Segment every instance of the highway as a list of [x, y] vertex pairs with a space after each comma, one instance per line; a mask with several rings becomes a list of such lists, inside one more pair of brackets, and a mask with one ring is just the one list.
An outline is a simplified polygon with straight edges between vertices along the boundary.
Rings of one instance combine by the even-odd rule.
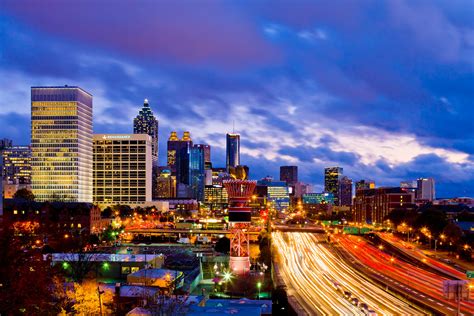
[[[389, 285], [397, 288], [415, 299], [429, 304], [440, 313], [447, 315], [454, 315], [457, 307], [457, 303], [445, 299], [442, 292], [442, 283], [446, 278], [425, 270], [407, 262], [397, 259], [366, 242], [363, 238], [355, 236], [343, 235], [338, 235], [335, 239], [343, 248], [364, 265], [376, 273]], [[467, 315], [474, 315], [474, 304], [471, 302], [461, 302], [461, 312]]]
[[302, 233], [291, 233], [273, 232], [272, 237], [279, 256], [278, 267], [280, 274], [288, 289], [289, 294], [294, 296], [303, 308], [311, 315], [365, 315], [360, 308], [353, 305], [349, 299], [345, 298], [343, 292], [350, 292], [351, 296], [368, 305], [368, 309], [374, 310], [377, 315], [421, 315], [420, 311], [414, 309], [401, 300], [393, 296], [365, 278], [356, 270], [332, 253], [318, 238], [316, 234]]

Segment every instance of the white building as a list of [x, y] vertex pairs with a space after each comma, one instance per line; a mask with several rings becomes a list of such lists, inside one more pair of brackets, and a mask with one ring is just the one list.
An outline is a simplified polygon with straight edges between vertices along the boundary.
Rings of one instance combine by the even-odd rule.
[[417, 200], [421, 200], [432, 201], [435, 199], [435, 180], [432, 178], [421, 178], [417, 179], [417, 194], [416, 196]]
[[61, 86], [63, 87], [31, 87], [31, 174], [32, 190], [37, 201], [59, 200], [67, 202], [92, 202], [92, 95], [78, 87]]
[[100, 205], [121, 204], [141, 204], [152, 200], [152, 139], [149, 135], [143, 134], [94, 134], [93, 141], [93, 164], [94, 184], [93, 197], [94, 202]]

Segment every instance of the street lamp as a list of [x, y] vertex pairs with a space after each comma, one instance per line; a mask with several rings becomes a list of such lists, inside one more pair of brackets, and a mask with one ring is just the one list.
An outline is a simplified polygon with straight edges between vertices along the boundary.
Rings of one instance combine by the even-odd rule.
[[257, 282], [258, 294], [258, 299], [260, 299], [260, 291], [262, 283], [261, 282]]

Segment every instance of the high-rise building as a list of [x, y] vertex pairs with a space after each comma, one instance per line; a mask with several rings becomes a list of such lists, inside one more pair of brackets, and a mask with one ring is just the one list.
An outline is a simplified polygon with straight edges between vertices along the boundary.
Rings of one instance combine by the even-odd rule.
[[349, 177], [343, 176], [340, 181], [339, 186], [339, 199], [340, 197], [339, 204], [341, 206], [351, 206], [352, 204], [352, 181]]
[[355, 187], [356, 192], [361, 189], [374, 189], [375, 187], [375, 182], [371, 180], [360, 180], [356, 182]]
[[240, 134], [231, 133], [227, 133], [229, 134], [226, 134], [226, 167], [228, 171], [230, 167], [236, 167], [241, 164], [240, 163]]
[[152, 200], [152, 138], [146, 134], [95, 134], [93, 138], [94, 152], [93, 158], [94, 184], [94, 202], [101, 205], [114, 204], [138, 204], [150, 201]]
[[421, 178], [417, 179], [417, 189], [416, 198], [417, 200], [428, 201], [433, 201], [435, 198], [435, 180], [432, 178]]
[[212, 168], [211, 159], [211, 146], [206, 144], [196, 144], [193, 146], [197, 147], [202, 148], [204, 153], [204, 156], [205, 168], [208, 169]]
[[152, 154], [153, 164], [156, 165], [158, 164], [158, 152], [159, 154], [158, 145], [159, 135], [158, 131], [159, 127], [159, 122], [155, 117], [150, 107], [147, 99], [145, 99], [144, 104], [138, 115], [134, 119], [133, 129], [134, 128], [133, 134], [146, 134], [152, 137]]
[[341, 205], [340, 204], [340, 196], [339, 191], [340, 181], [342, 177], [343, 173], [343, 168], [339, 167], [327, 167], [329, 168], [325, 168], [325, 173], [324, 182], [325, 192], [332, 193], [334, 196], [334, 204], [337, 206]]
[[282, 211], [288, 209], [290, 202], [289, 190], [286, 182], [280, 181], [274, 181], [271, 177], [267, 177], [262, 179], [257, 182], [257, 191], [262, 192], [266, 195], [267, 201], [272, 202], [277, 210]]
[[192, 198], [193, 198], [199, 201], [204, 201], [204, 194], [205, 168], [204, 170], [205, 162], [205, 154], [204, 147], [195, 145], [192, 146], [190, 151], [189, 168], [189, 183], [192, 193]]
[[288, 185], [293, 186], [298, 182], [298, 167], [296, 166], [281, 166], [280, 169], [280, 181], [285, 181]]
[[181, 139], [178, 138], [176, 132], [171, 132], [168, 142], [168, 165], [172, 173], [172, 175], [176, 176], [177, 185], [180, 184], [189, 185], [189, 165], [190, 154], [191, 148], [193, 144], [190, 135], [190, 133], [186, 131]]
[[31, 184], [31, 146], [13, 146], [8, 148], [7, 148], [2, 151], [3, 161], [3, 180], [11, 184]]
[[156, 192], [155, 194], [156, 198], [172, 198], [176, 196], [176, 179], [175, 177], [171, 175], [171, 170], [167, 169], [162, 169], [158, 177], [155, 178], [156, 182], [157, 180], [156, 187]]
[[70, 202], [92, 202], [93, 165], [92, 160], [92, 95], [79, 87], [62, 86], [64, 87], [31, 87], [31, 144], [32, 156], [31, 163], [32, 167], [31, 174], [32, 190], [37, 201], [58, 200]]

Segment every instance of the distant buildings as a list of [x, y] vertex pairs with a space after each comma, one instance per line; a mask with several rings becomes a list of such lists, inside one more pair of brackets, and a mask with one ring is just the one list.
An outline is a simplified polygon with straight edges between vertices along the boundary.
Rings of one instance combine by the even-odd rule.
[[11, 146], [6, 148], [1, 151], [1, 155], [3, 159], [3, 174], [2, 176], [3, 180], [10, 184], [23, 184], [27, 185], [31, 184], [31, 146]]
[[240, 163], [240, 136], [239, 134], [231, 133], [233, 134], [228, 133], [227, 135], [226, 133], [226, 167], [229, 172], [230, 167], [236, 167], [241, 164]]
[[298, 167], [296, 166], [281, 166], [280, 169], [280, 181], [284, 181], [290, 186], [294, 186], [298, 181]]
[[185, 131], [182, 138], [179, 139], [176, 132], [172, 132], [168, 140], [168, 165], [172, 173], [172, 175], [176, 177], [177, 193], [177, 197], [188, 198], [190, 197], [190, 192], [189, 188], [190, 180], [189, 175], [190, 177], [190, 154], [193, 143], [189, 132]]
[[355, 187], [356, 193], [358, 190], [365, 189], [374, 189], [375, 187], [375, 182], [371, 180], [361, 180], [356, 182]]
[[153, 178], [155, 182], [156, 180], [155, 187], [155, 191], [154, 196], [159, 199], [166, 198], [172, 198], [176, 196], [176, 177], [172, 175], [170, 169], [159, 170], [159, 175]]
[[64, 86], [65, 87], [31, 87], [31, 129], [32, 169], [31, 174], [32, 190], [38, 201], [52, 201], [57, 200], [75, 202], [92, 202], [93, 181], [92, 168], [92, 95], [80, 88]]
[[189, 185], [192, 193], [191, 197], [199, 201], [204, 201], [205, 162], [205, 152], [203, 146], [195, 145], [191, 147], [189, 163], [189, 173], [190, 171], [189, 180]]
[[12, 147], [13, 143], [12, 140], [5, 138], [1, 139], [0, 140], [0, 150], [2, 150], [9, 147]]
[[422, 201], [427, 201], [432, 202], [435, 198], [435, 180], [432, 178], [420, 178], [418, 179], [417, 180], [417, 189], [416, 196], [417, 200]]
[[343, 176], [343, 168], [339, 167], [327, 167], [329, 168], [325, 168], [324, 179], [324, 191], [330, 193], [334, 194], [334, 204], [338, 206], [341, 205], [340, 183]]
[[211, 210], [221, 210], [228, 207], [228, 195], [226, 190], [223, 185], [215, 184], [213, 185], [206, 185], [204, 191], [205, 198], [204, 199], [204, 204]]
[[286, 182], [280, 181], [275, 181], [268, 177], [257, 182], [257, 186], [256, 190], [261, 194], [266, 195], [267, 201], [273, 203], [275, 208], [279, 211], [283, 211], [288, 209], [290, 202], [289, 190]]
[[93, 158], [94, 182], [94, 203], [101, 204], [138, 204], [150, 201], [152, 200], [152, 138], [146, 134], [95, 134], [93, 138], [94, 150]]
[[334, 195], [331, 193], [323, 192], [321, 193], [309, 193], [303, 194], [302, 199], [303, 204], [330, 204], [334, 205]]
[[411, 209], [415, 207], [412, 195], [409, 193], [398, 187], [388, 187], [386, 188], [364, 189], [357, 190], [354, 202], [354, 218], [356, 222], [378, 224], [382, 223], [387, 215], [395, 209], [399, 208], [404, 209]]
[[346, 176], [343, 176], [340, 181], [339, 186], [339, 205], [342, 206], [351, 206], [352, 204], [352, 180]]
[[150, 135], [152, 139], [151, 143], [152, 147], [152, 156], [153, 164], [156, 165], [158, 164], [158, 156], [159, 152], [158, 148], [159, 134], [158, 130], [159, 126], [158, 120], [155, 117], [150, 107], [147, 99], [145, 99], [144, 104], [138, 115], [134, 118], [133, 129], [133, 134], [145, 134]]

